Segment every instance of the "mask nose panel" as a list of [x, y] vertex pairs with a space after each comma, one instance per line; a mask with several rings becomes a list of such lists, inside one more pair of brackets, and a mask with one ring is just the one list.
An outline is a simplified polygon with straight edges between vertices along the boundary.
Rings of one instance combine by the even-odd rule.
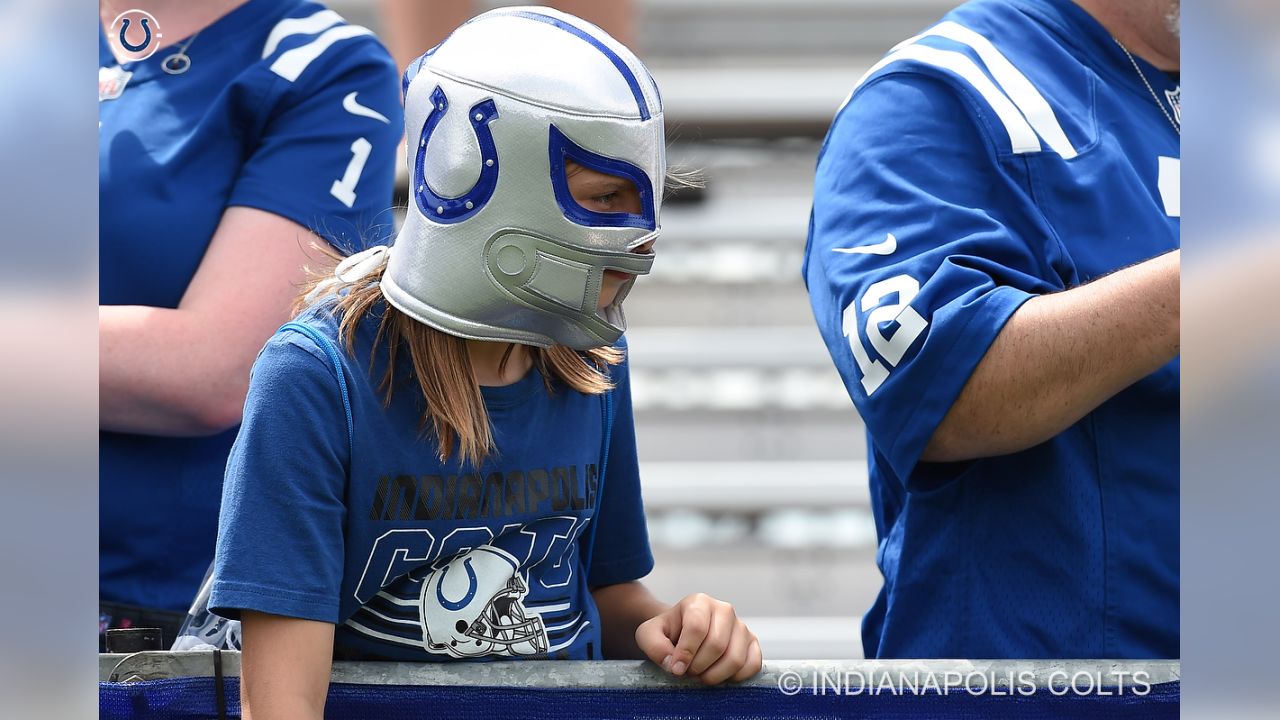
[[586, 257], [574, 258], [574, 253], [548, 239], [536, 237], [520, 232], [508, 231], [497, 235], [491, 240], [486, 252], [489, 275], [498, 286], [526, 304], [549, 309], [559, 308], [579, 312], [598, 296], [602, 273]]
[[541, 309], [572, 320], [601, 337], [616, 339], [622, 330], [595, 313], [605, 269], [616, 269], [638, 275], [648, 273], [654, 256], [623, 252], [610, 254], [602, 258], [599, 251], [589, 252], [569, 246], [560, 241], [518, 230], [504, 230], [494, 235], [486, 245], [485, 262], [490, 279], [508, 295], [526, 306]]
[[525, 286], [531, 291], [574, 310], [583, 310], [582, 306], [590, 278], [591, 266], [550, 256], [538, 251], [532, 274]]

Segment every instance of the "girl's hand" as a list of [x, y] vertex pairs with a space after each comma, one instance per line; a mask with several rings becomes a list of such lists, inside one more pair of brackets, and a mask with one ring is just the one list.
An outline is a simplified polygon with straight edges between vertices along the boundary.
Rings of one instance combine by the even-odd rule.
[[728, 680], [741, 681], [756, 675], [762, 667], [762, 656], [758, 639], [737, 616], [732, 605], [698, 592], [686, 597], [668, 610], [646, 621], [637, 627], [635, 637], [638, 647], [651, 660], [676, 677], [695, 677], [706, 685], [714, 685]]

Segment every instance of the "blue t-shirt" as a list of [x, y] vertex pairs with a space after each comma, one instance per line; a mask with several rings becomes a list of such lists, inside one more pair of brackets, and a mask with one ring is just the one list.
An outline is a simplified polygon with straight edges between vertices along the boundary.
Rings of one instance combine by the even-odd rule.
[[[396, 391], [389, 407], [379, 387], [387, 362], [385, 347], [369, 360], [379, 315], [374, 313], [361, 324], [352, 355], [336, 342], [336, 321], [328, 311], [316, 307], [299, 319], [334, 343], [345, 380], [353, 425], [350, 440], [338, 377], [327, 349], [297, 330], [285, 328], [268, 342], [254, 367], [242, 428], [228, 463], [210, 609], [230, 618], [245, 609], [336, 624], [335, 653], [344, 658], [423, 660], [527, 658], [600, 659], [600, 620], [588, 588], [639, 579], [653, 568], [640, 493], [627, 364], [613, 367], [611, 440], [603, 485], [599, 477], [605, 426], [603, 397], [580, 394], [555, 381], [551, 393], [536, 368], [511, 386], [481, 388], [498, 450], [480, 466], [439, 460], [435, 437], [419, 428], [424, 399], [407, 369], [407, 350], [399, 352]], [[599, 503], [599, 520], [588, 573], [582, 568]]]
[[[380, 226], [390, 224], [395, 152], [404, 127], [396, 69], [386, 50], [366, 29], [350, 25], [318, 3], [292, 0], [250, 0], [201, 31], [187, 49], [192, 64], [184, 75], [166, 75], [160, 64], [184, 44], [179, 42], [122, 69], [131, 73], [117, 97], [100, 102], [100, 304], [176, 308], [194, 275], [226, 207], [234, 205], [258, 208], [292, 220], [346, 249], [379, 239]], [[235, 430], [210, 437], [163, 437], [111, 432], [100, 432], [100, 595], [102, 600], [181, 611], [188, 607], [212, 558], [222, 475]], [[117, 67], [104, 38], [100, 38], [100, 65], [105, 68]]]
[[960, 464], [921, 463], [921, 452], [1003, 325], [1027, 298], [1076, 286], [1179, 247], [1178, 134], [1157, 103], [1177, 112], [1175, 80], [1140, 59], [1136, 61], [1158, 97], [1153, 97], [1124, 52], [1101, 26], [1070, 0], [975, 0], [950, 13], [940, 24], [898, 46], [864, 77], [836, 118], [820, 155], [804, 274], [818, 326], [867, 429], [872, 503], [880, 541], [877, 558], [885, 584], [862, 626], [866, 656], [888, 658], [1175, 657], [1179, 656], [1178, 360], [1120, 392], [1059, 436], [1025, 451]]

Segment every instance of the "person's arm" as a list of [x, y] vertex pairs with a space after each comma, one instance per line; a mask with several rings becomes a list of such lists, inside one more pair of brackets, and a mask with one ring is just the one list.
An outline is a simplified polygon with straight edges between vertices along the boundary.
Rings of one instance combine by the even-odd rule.
[[242, 425], [228, 460], [223, 487], [213, 578], [208, 605], [211, 612], [242, 622], [242, 689], [247, 717], [262, 718], [321, 718], [337, 626], [341, 619], [341, 589], [345, 552], [345, 528], [349, 445], [337, 372], [320, 346], [306, 334], [290, 329], [276, 333], [265, 345], [254, 367]]
[[[417, 0], [383, 0], [380, 4], [383, 31], [381, 33], [399, 68], [403, 69], [425, 52], [443, 41], [453, 30], [481, 12], [482, 8], [469, 0], [438, 0], [428, 3]], [[606, 3], [595, 0], [557, 0], [551, 6], [599, 26], [624, 45], [631, 46], [635, 37], [636, 14], [633, 0], [612, 0]]]
[[[336, 42], [308, 64], [303, 73], [287, 83], [263, 68], [259, 116], [244, 120], [264, 123], [225, 202], [227, 208], [194, 277], [177, 308], [100, 307], [100, 428], [157, 435], [215, 434], [239, 422], [250, 366], [266, 338], [286, 320], [308, 257], [314, 229], [339, 250], [355, 250], [378, 239], [390, 220], [395, 150], [404, 129], [396, 67], [376, 38], [361, 33]], [[290, 49], [287, 42], [262, 61], [272, 63]]]
[[605, 586], [592, 590], [602, 621], [602, 634], [606, 657], [647, 658], [673, 675], [692, 677], [710, 686], [729, 680], [741, 681], [756, 675], [762, 667], [762, 657], [758, 639], [737, 616], [732, 605], [701, 593], [689, 595], [673, 606], [668, 606], [656, 599], [641, 582], [633, 581]]
[[245, 720], [318, 720], [322, 719], [332, 666], [334, 624], [246, 611], [242, 615], [241, 692], [242, 715]]
[[1180, 251], [1173, 251], [1075, 288], [1029, 299], [1013, 314], [989, 348], [931, 438], [920, 459], [932, 462], [959, 461], [1011, 453], [1030, 448], [1055, 436], [1120, 391], [1172, 360], [1179, 352], [1179, 299]]
[[[1178, 353], [1178, 257], [1176, 233], [1093, 239], [1108, 249], [1102, 258], [1085, 252], [1078, 262], [1053, 221], [1071, 202], [1069, 193], [1046, 207], [1034, 191], [1023, 156], [989, 102], [970, 82], [932, 64], [925, 59], [894, 61], [860, 85], [834, 122], [818, 161], [805, 278], [818, 327], [866, 428], [875, 463], [909, 491], [934, 489], [968, 471], [957, 462], [1027, 449], [1056, 435], [1120, 390], [1157, 369]], [[1089, 137], [1089, 128], [1069, 126], [1064, 131], [1076, 144]], [[917, 474], [921, 461], [937, 463]]]
[[478, 13], [474, 3], [469, 0], [438, 0], [428, 3], [417, 0], [382, 0], [380, 4], [382, 36], [398, 67], [402, 70], [421, 55], [441, 42], [456, 28]]
[[99, 306], [100, 355], [99, 408], [101, 429], [157, 435], [205, 435], [220, 432], [238, 424], [248, 385], [249, 368], [266, 339], [288, 318], [289, 308], [304, 274], [310, 244], [319, 239], [296, 222], [262, 210], [239, 206], [227, 208], [193, 279], [176, 309], [135, 306]]
[[644, 585], [637, 580], [593, 588], [592, 593], [601, 617], [603, 652], [607, 659], [643, 659], [645, 655], [636, 643], [636, 628], [646, 621], [670, 609], [670, 606], [654, 597]]
[[[638, 579], [649, 573], [653, 566], [641, 496], [629, 378], [629, 362], [613, 368], [615, 411], [608, 468], [596, 521], [603, 530], [594, 549], [587, 574], [600, 617], [603, 649], [606, 658], [647, 658], [677, 677], [694, 677], [709, 685], [731, 680], [740, 681], [757, 674], [762, 666], [759, 643], [736, 614], [731, 605], [700, 593], [688, 596], [672, 607], [656, 599]], [[626, 352], [625, 339], [618, 346]]]

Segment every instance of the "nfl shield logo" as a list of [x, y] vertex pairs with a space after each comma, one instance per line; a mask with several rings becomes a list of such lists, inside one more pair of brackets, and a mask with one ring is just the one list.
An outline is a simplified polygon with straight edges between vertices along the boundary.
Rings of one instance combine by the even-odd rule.
[[1176, 88], [1165, 92], [1167, 100], [1172, 108], [1175, 119], [1180, 126], [1181, 121], [1180, 106], [1180, 85]]
[[100, 66], [99, 73], [99, 101], [118, 99], [133, 74], [118, 66], [110, 68]]

